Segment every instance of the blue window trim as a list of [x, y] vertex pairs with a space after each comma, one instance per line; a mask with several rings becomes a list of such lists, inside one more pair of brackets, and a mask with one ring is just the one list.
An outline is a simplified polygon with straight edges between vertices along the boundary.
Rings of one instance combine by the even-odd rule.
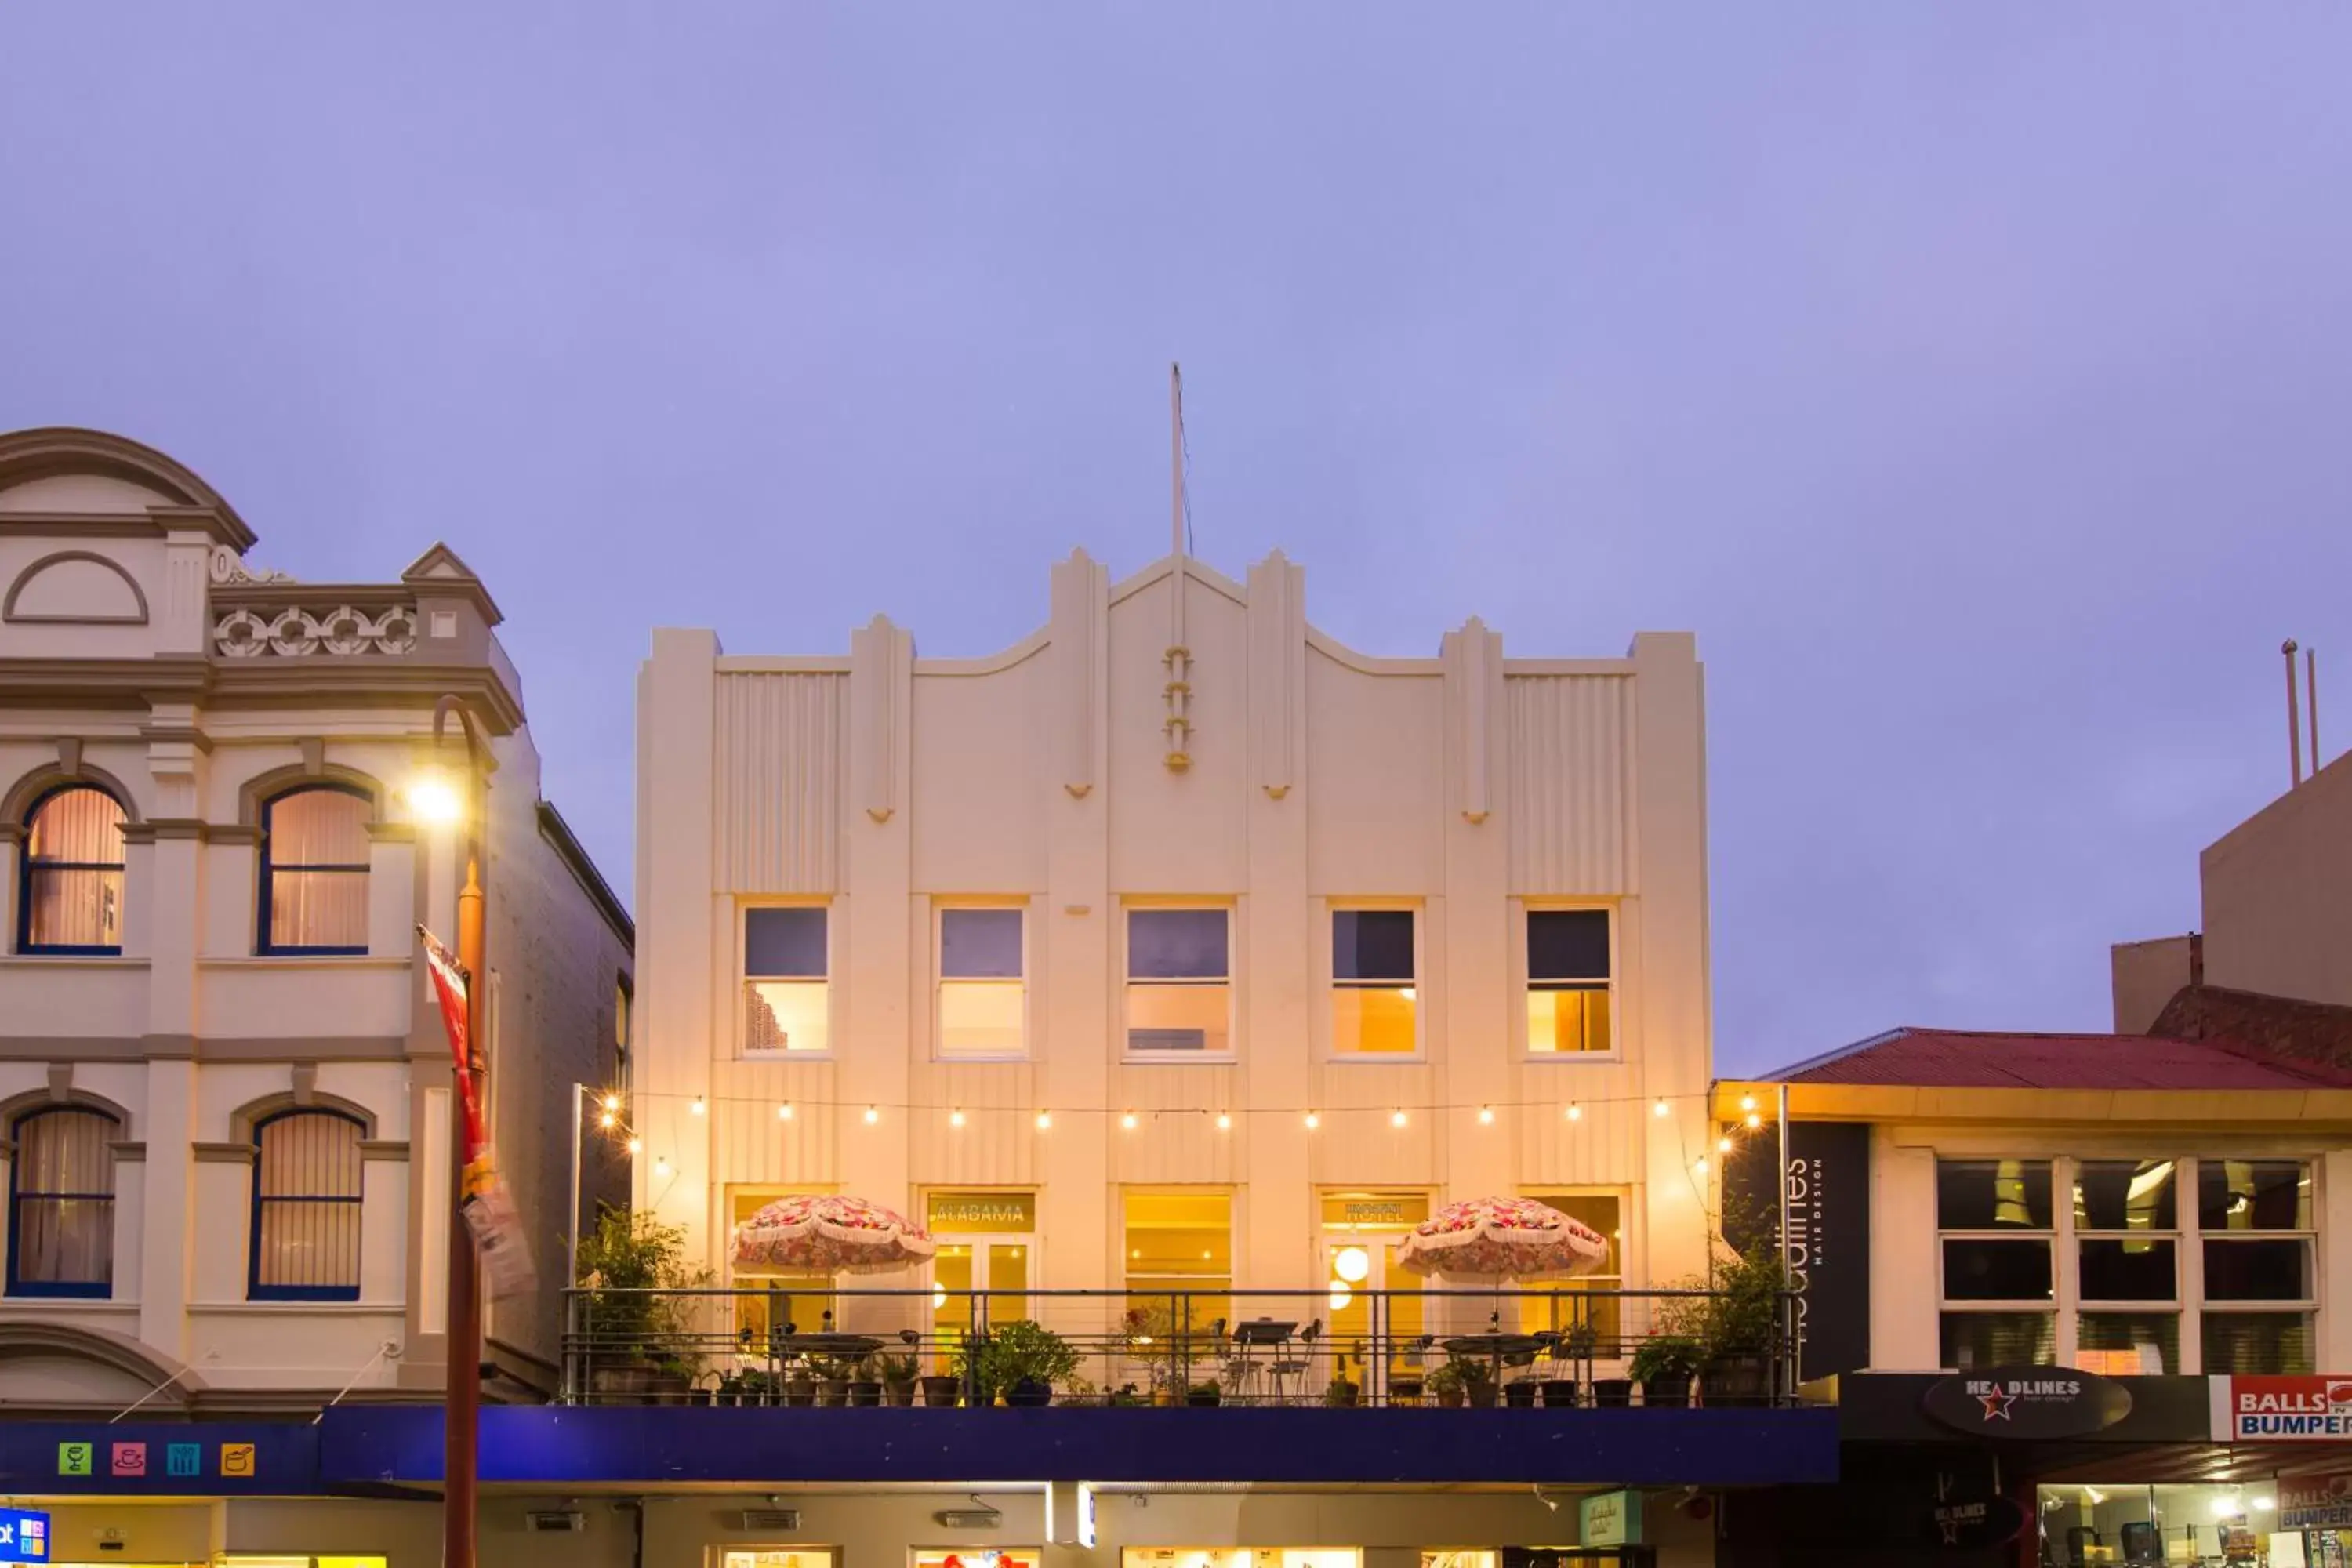
[[364, 945], [281, 945], [271, 942], [273, 873], [278, 869], [366, 873], [373, 868], [368, 865], [350, 863], [299, 863], [282, 868], [275, 864], [272, 855], [272, 816], [278, 803], [300, 795], [321, 792], [341, 794], [361, 800], [373, 809], [373, 797], [363, 788], [331, 781], [302, 784], [280, 792], [263, 804], [261, 814], [261, 843], [257, 858], [258, 881], [256, 952], [264, 956], [366, 956], [370, 950]]
[[[262, 1118], [255, 1123], [253, 1135], [255, 1151], [250, 1205], [247, 1300], [257, 1301], [304, 1302], [356, 1302], [360, 1298], [360, 1285], [338, 1286], [265, 1285], [258, 1280], [263, 1209], [261, 1150], [263, 1131], [271, 1125], [298, 1117], [327, 1117], [365, 1131], [365, 1124], [356, 1117], [324, 1107], [297, 1107]], [[364, 1196], [331, 1197], [292, 1195], [269, 1198], [271, 1204], [346, 1204], [358, 1208]]]
[[[35, 865], [27, 838], [25, 853], [19, 856], [16, 928], [14, 952], [25, 956], [121, 956], [121, 943], [90, 945], [81, 944], [35, 943], [31, 941], [32, 886]], [[125, 803], [111, 791], [88, 779], [75, 779], [58, 784], [38, 795], [25, 813], [24, 826], [28, 831], [42, 807], [56, 797], [78, 790], [90, 790], [114, 802], [127, 823], [131, 814]], [[43, 861], [42, 868], [53, 870], [106, 870], [126, 872], [126, 862], [76, 862]]]
[[[19, 1186], [24, 1163], [21, 1157], [11, 1160], [7, 1195], [5, 1296], [16, 1298], [105, 1300], [112, 1298], [112, 1280], [54, 1282], [21, 1280], [18, 1273], [21, 1197], [115, 1201], [115, 1194], [22, 1193]], [[72, 1114], [98, 1117], [120, 1132], [121, 1121], [109, 1112], [88, 1105], [68, 1104], [43, 1107], [17, 1116], [9, 1129], [20, 1150], [25, 1125], [47, 1116]]]

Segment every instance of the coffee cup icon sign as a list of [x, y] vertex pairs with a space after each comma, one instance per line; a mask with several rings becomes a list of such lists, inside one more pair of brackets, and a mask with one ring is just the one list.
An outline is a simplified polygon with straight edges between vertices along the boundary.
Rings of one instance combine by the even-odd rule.
[[143, 1478], [147, 1473], [147, 1445], [143, 1443], [114, 1443], [111, 1449], [111, 1475], [120, 1478]]

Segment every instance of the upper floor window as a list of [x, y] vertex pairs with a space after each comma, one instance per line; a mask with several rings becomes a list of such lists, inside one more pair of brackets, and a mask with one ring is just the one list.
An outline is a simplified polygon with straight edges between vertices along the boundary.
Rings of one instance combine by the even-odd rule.
[[17, 1148], [10, 1171], [6, 1289], [10, 1295], [100, 1298], [110, 1295], [115, 1175], [112, 1142], [119, 1135], [120, 1122], [109, 1113], [79, 1107], [62, 1106], [37, 1110], [19, 1118], [13, 1128]]
[[2198, 1162], [2199, 1218], [2204, 1300], [2200, 1319], [2203, 1369], [2207, 1373], [2309, 1373], [2315, 1369], [2311, 1315], [2315, 1305], [2315, 1234], [2311, 1165], [2294, 1160], [2201, 1160]]
[[116, 954], [121, 952], [124, 861], [122, 805], [105, 791], [90, 785], [68, 785], [43, 795], [28, 815], [20, 883], [18, 951], [26, 953]]
[[1415, 912], [1410, 910], [1339, 910], [1332, 912], [1331, 977], [1332, 1049], [1336, 1055], [1403, 1056], [1415, 1054], [1420, 1047], [1416, 980], [1417, 950]]
[[1527, 915], [1527, 1050], [1535, 1055], [1611, 1051], [1613, 1047], [1611, 914], [1606, 909], [1529, 910]]
[[940, 1057], [1016, 1057], [1026, 1050], [1026, 992], [1024, 973], [1024, 911], [1018, 908], [948, 908], [940, 909], [937, 917], [938, 984], [936, 1010], [937, 1050]]
[[249, 1298], [257, 1300], [350, 1301], [359, 1300], [362, 1177], [362, 1125], [356, 1119], [331, 1110], [295, 1110], [267, 1118], [255, 1127], [257, 1149], [251, 1233]]
[[1138, 1056], [1221, 1056], [1232, 1053], [1232, 1005], [1229, 910], [1223, 908], [1137, 908], [1127, 910], [1125, 1010], [1127, 1050]]
[[260, 872], [259, 950], [264, 953], [363, 954], [368, 951], [370, 800], [359, 791], [338, 784], [307, 785], [272, 798], [263, 806]]
[[830, 1048], [828, 910], [822, 907], [763, 907], [745, 910], [743, 931], [743, 980], [746, 1010], [744, 1049], [752, 1052], [824, 1053]]

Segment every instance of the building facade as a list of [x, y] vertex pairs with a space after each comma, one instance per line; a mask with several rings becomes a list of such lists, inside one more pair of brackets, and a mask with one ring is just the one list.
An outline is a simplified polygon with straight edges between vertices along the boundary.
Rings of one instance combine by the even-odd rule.
[[[419, 923], [454, 939], [459, 836], [417, 824], [407, 792], [419, 776], [464, 773], [460, 737], [432, 744], [436, 702], [454, 694], [480, 723], [492, 764], [481, 831], [488, 920], [486, 1016], [494, 1131], [519, 1202], [539, 1215], [540, 1293], [491, 1307], [488, 1342], [519, 1394], [553, 1381], [573, 1080], [608, 1082], [617, 1070], [634, 940], [627, 916], [540, 790], [519, 680], [497, 639], [498, 605], [457, 555], [437, 544], [390, 583], [299, 584], [247, 560], [256, 537], [226, 500], [173, 459], [116, 436], [37, 429], [0, 437], [0, 1156], [8, 1198], [5, 1289], [0, 1296], [0, 1412], [226, 1414], [317, 1407], [346, 1390], [425, 1393], [443, 1384], [450, 1170], [450, 1056], [416, 952]], [[619, 1180], [622, 1165], [592, 1162], [589, 1191]]]

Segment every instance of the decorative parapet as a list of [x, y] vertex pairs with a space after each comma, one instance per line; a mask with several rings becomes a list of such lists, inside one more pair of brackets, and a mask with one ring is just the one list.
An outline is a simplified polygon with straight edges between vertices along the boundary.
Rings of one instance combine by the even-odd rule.
[[288, 574], [273, 569], [254, 567], [236, 551], [226, 545], [215, 545], [210, 552], [208, 575], [215, 585], [262, 584], [287, 584], [295, 581]]
[[395, 656], [413, 652], [418, 638], [417, 615], [413, 605], [393, 605], [373, 616], [346, 604], [320, 613], [294, 605], [273, 612], [239, 607], [216, 618], [211, 637], [220, 655], [232, 658], [257, 658], [271, 656], [299, 658], [320, 652], [341, 658], [373, 654]]

